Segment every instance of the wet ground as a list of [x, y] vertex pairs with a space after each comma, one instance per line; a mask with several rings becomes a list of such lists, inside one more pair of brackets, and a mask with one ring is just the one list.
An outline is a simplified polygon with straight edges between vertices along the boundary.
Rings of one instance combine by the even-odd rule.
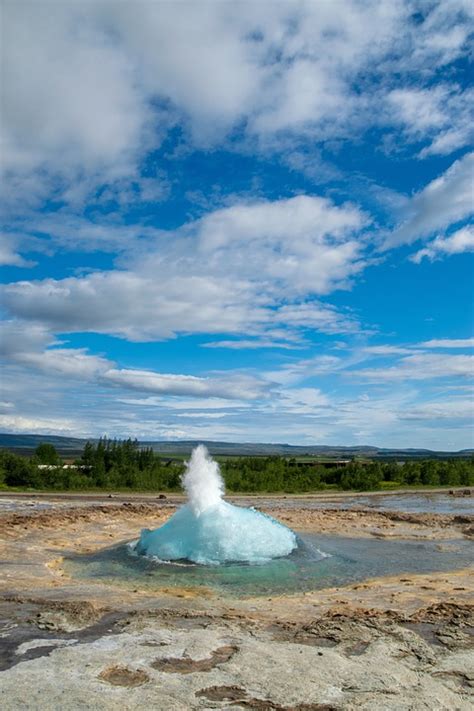
[[218, 593], [240, 597], [249, 597], [257, 595], [292, 594], [351, 584], [375, 577], [398, 574], [423, 573], [461, 569], [473, 562], [474, 545], [470, 540], [427, 541], [344, 538], [335, 536], [303, 534], [299, 539], [298, 549], [287, 557], [256, 565], [232, 563], [214, 566], [193, 564], [183, 561], [175, 564], [163, 562], [136, 555], [127, 543], [101, 550], [92, 554], [70, 556], [64, 559], [62, 567], [66, 574], [84, 580], [104, 582], [133, 589], [138, 586], [151, 592], [166, 588], [208, 588]]
[[[474, 513], [474, 488], [458, 487], [453, 489], [389, 492], [372, 492], [368, 494], [355, 494], [346, 492], [330, 493], [321, 493], [309, 495], [281, 495], [227, 496], [227, 500], [245, 506], [256, 506], [270, 510], [277, 508], [298, 509], [302, 507], [313, 509], [349, 509], [360, 508], [384, 511], [401, 511], [411, 513], [470, 514]], [[129, 501], [149, 503], [155, 500], [168, 502], [174, 505], [179, 505], [184, 502], [184, 497], [178, 494], [161, 495], [149, 494], [82, 494], [78, 493], [54, 494], [0, 493], [0, 512], [18, 512], [56, 508], [82, 507], [86, 503], [94, 505], [105, 505]]]

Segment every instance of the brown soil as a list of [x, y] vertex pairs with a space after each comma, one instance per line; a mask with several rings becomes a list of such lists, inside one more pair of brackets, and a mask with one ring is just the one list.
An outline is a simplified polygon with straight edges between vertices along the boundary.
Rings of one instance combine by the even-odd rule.
[[218, 665], [229, 661], [239, 649], [235, 646], [227, 645], [217, 649], [212, 652], [210, 657], [198, 660], [187, 657], [177, 658], [169, 658], [157, 659], [150, 665], [156, 670], [165, 672], [186, 674], [197, 672], [208, 672]]
[[271, 514], [287, 525], [298, 530], [317, 532], [323, 532], [329, 534], [364, 537], [370, 536], [391, 538], [404, 537], [431, 538], [445, 538], [461, 534], [465, 537], [474, 537], [474, 515], [459, 515], [420, 513], [409, 513], [393, 511], [376, 511], [363, 509], [339, 510], [311, 509], [303, 506], [296, 509], [290, 510], [284, 508], [272, 510]]
[[258, 711], [337, 711], [337, 707], [326, 704], [299, 704], [295, 706], [283, 706], [268, 699], [262, 699], [251, 697], [245, 689], [237, 686], [213, 686], [196, 692], [196, 697], [203, 697], [211, 701], [229, 701], [231, 706], [239, 706], [243, 708], [255, 709]]
[[268, 699], [263, 699], [251, 697], [245, 689], [237, 686], [213, 686], [196, 692], [196, 697], [203, 697], [211, 701], [225, 701], [230, 702], [230, 706], [239, 706], [243, 708], [255, 709], [258, 711], [337, 711], [337, 707], [326, 704], [299, 704], [295, 706], [283, 706]]
[[32, 529], [57, 528], [76, 523], [84, 523], [106, 521], [128, 518], [141, 518], [155, 515], [158, 521], [171, 514], [176, 508], [172, 505], [160, 503], [131, 503], [125, 502], [119, 505], [112, 504], [96, 506], [92, 505], [81, 507], [54, 509], [21, 513], [7, 513], [0, 518], [0, 532], [7, 535], [19, 529]]
[[141, 670], [132, 670], [122, 666], [113, 666], [105, 669], [99, 674], [98, 678], [114, 686], [131, 687], [140, 686], [150, 680], [150, 678], [147, 673]]

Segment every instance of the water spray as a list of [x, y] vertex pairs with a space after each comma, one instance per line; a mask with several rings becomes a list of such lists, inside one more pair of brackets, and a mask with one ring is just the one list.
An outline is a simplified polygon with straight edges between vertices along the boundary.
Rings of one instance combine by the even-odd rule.
[[212, 459], [204, 445], [199, 445], [193, 451], [182, 481], [189, 500], [163, 526], [154, 530], [144, 529], [135, 548], [136, 553], [163, 561], [187, 560], [195, 563], [216, 565], [234, 562], [263, 563], [275, 558], [285, 557], [297, 548], [297, 538], [295, 533], [271, 517], [254, 509], [235, 506], [223, 500], [225, 488], [218, 463]]

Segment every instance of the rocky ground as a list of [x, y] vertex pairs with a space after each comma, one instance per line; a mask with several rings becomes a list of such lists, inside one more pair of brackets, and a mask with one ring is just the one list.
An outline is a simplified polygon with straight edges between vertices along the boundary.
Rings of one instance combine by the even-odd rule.
[[[375, 579], [349, 586], [291, 595], [240, 599], [224, 597], [211, 590], [173, 589], [156, 591], [69, 578], [63, 566], [63, 556], [94, 551], [135, 537], [140, 527], [156, 527], [174, 511], [174, 500], [138, 501], [66, 505], [40, 511], [3, 512], [0, 517], [0, 558], [3, 574], [0, 581], [0, 705], [2, 709], [130, 709], [153, 708], [165, 711], [196, 709], [381, 709], [472, 709], [474, 687], [472, 586], [468, 570]], [[469, 538], [474, 533], [471, 517], [355, 510], [328, 511], [310, 509], [300, 497], [296, 506], [274, 500], [271, 514], [298, 530], [350, 536], [431, 539]]]

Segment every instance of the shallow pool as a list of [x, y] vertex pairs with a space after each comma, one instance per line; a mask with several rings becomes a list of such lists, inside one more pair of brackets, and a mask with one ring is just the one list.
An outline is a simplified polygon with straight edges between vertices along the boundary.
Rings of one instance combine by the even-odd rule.
[[194, 588], [205, 587], [230, 595], [245, 596], [291, 593], [344, 585], [382, 576], [445, 571], [464, 568], [473, 562], [474, 544], [467, 540], [433, 541], [354, 539], [331, 536], [303, 534], [300, 538], [299, 549], [286, 558], [259, 565], [230, 564], [217, 566], [207, 566], [184, 563], [174, 564], [158, 562], [134, 555], [126, 544], [105, 549], [92, 555], [74, 556], [65, 560], [65, 570], [73, 577], [128, 587], [153, 590], [174, 587]]

